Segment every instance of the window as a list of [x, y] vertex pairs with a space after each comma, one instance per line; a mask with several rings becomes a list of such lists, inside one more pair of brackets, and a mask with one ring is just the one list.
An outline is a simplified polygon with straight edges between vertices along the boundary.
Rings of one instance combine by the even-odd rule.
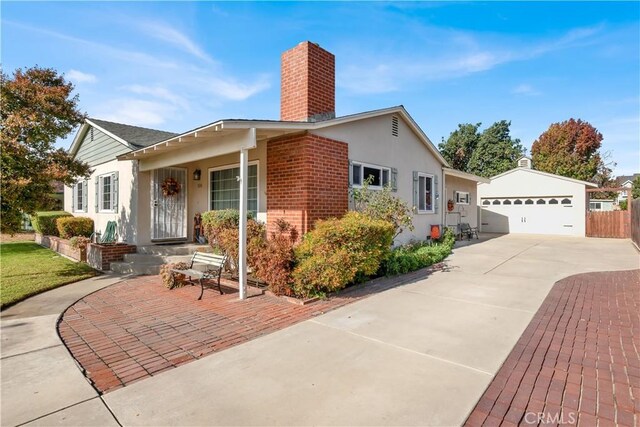
[[529, 199], [528, 198], [525, 202], [525, 205], [530, 205], [534, 204], [533, 200]]
[[514, 201], [514, 205], [521, 205], [523, 204], [522, 200], [518, 199]]
[[98, 189], [97, 196], [98, 212], [116, 212], [117, 208], [116, 204], [117, 184], [116, 173], [109, 173], [98, 177], [98, 183], [97, 181]]
[[418, 173], [417, 204], [417, 208], [419, 213], [431, 213], [435, 212], [434, 205], [434, 176], [422, 173]]
[[590, 202], [590, 209], [595, 210], [599, 210], [603, 207], [602, 206], [601, 202]]
[[498, 199], [494, 200], [492, 204], [495, 205], [499, 205], [501, 204], [500, 200], [496, 200]]
[[86, 205], [85, 182], [81, 181], [74, 185], [73, 189], [73, 193], [74, 212], [85, 212]]
[[567, 198], [564, 198], [561, 202], [561, 204], [565, 204], [569, 205], [571, 204], [571, 200]]
[[550, 205], [558, 204], [558, 200], [556, 199], [551, 199], [549, 202]]
[[481, 203], [484, 205], [490, 205], [490, 201], [489, 200], [485, 200]]
[[537, 200], [536, 204], [538, 205], [542, 205], [546, 204], [545, 200], [541, 199]]
[[[215, 169], [210, 170], [210, 206], [211, 210], [235, 209], [239, 209], [240, 191], [240, 183], [238, 179], [240, 172], [239, 166]], [[258, 209], [258, 164], [250, 164], [248, 167], [248, 190], [247, 199], [248, 201], [247, 210], [256, 216]]]
[[470, 202], [470, 196], [468, 192], [464, 192], [456, 191], [455, 194], [455, 203], [457, 204], [468, 205]]
[[369, 180], [369, 187], [375, 189], [380, 189], [390, 184], [391, 182], [391, 170], [390, 168], [354, 162], [352, 165], [351, 176], [352, 185], [357, 187], [362, 185], [365, 181]]
[[503, 205], [511, 205], [512, 203], [511, 201], [507, 199], [507, 201], [506, 199], [503, 203]]

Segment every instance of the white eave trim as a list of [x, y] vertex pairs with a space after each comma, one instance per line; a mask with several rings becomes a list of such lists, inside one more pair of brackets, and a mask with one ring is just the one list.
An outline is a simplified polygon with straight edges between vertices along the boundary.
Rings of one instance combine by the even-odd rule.
[[134, 157], [135, 153], [152, 151], [157, 147], [165, 145], [172, 141], [177, 141], [188, 136], [195, 136], [199, 132], [205, 131], [232, 130], [243, 130], [253, 128], [257, 130], [279, 130], [295, 132], [296, 131], [310, 131], [343, 124], [390, 114], [397, 114], [401, 116], [413, 131], [443, 166], [449, 167], [448, 163], [442, 156], [435, 146], [409, 114], [403, 106], [395, 106], [393, 107], [349, 115], [333, 119], [317, 122], [291, 122], [271, 121], [249, 120], [222, 120], [208, 124], [156, 143], [147, 147], [143, 148], [118, 156], [118, 159], [129, 159]]
[[445, 175], [468, 180], [480, 183], [490, 183], [491, 179], [482, 177], [468, 173], [447, 167], [443, 168]]
[[536, 174], [549, 177], [563, 180], [574, 183], [596, 188], [598, 187], [598, 185], [590, 182], [575, 179], [554, 174], [536, 170], [535, 169], [518, 167], [502, 173], [498, 175], [491, 177], [491, 181], [496, 179], [518, 171], [522, 171]]

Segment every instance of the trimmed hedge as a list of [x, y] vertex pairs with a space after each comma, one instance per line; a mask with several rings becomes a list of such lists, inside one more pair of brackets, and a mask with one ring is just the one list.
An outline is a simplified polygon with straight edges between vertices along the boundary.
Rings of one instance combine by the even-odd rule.
[[61, 217], [56, 219], [56, 223], [60, 238], [68, 239], [79, 236], [88, 238], [92, 235], [94, 228], [94, 222], [91, 218], [83, 217]]
[[58, 218], [65, 217], [69, 217], [73, 216], [70, 213], [62, 211], [43, 211], [41, 212], [37, 212], [33, 215], [31, 217], [32, 226], [37, 233], [44, 235], [55, 236], [59, 236], [59, 234], [56, 222]]
[[391, 276], [403, 274], [430, 266], [443, 260], [450, 254], [455, 242], [455, 237], [451, 231], [447, 229], [441, 241], [433, 244], [425, 242], [423, 243], [405, 245], [394, 249], [386, 260], [382, 264], [380, 273], [387, 276]]
[[349, 284], [362, 280], [376, 273], [381, 263], [389, 254], [395, 231], [393, 224], [387, 221], [374, 219], [358, 212], [350, 212], [339, 219], [320, 220], [315, 223], [315, 229], [305, 235], [303, 241], [295, 250], [296, 258], [298, 262], [293, 272], [295, 294], [304, 297], [315, 296], [342, 289]]

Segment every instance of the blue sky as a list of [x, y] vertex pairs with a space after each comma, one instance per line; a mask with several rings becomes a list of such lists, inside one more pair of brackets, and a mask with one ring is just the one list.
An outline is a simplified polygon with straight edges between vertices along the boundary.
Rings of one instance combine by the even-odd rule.
[[336, 55], [337, 77], [336, 110], [339, 115], [403, 104], [435, 144], [461, 124], [482, 122], [484, 127], [500, 119], [512, 120], [512, 132], [527, 148], [549, 125], [572, 117], [588, 120], [604, 135], [603, 149], [612, 153], [618, 175], [640, 171], [640, 2], [425, 3], [351, 2], [330, 3], [118, 2], [2, 2], [2, 64], [5, 72], [37, 64], [55, 68], [75, 82], [82, 109], [92, 117], [179, 132], [222, 118], [279, 118], [279, 53], [304, 40], [313, 40]]

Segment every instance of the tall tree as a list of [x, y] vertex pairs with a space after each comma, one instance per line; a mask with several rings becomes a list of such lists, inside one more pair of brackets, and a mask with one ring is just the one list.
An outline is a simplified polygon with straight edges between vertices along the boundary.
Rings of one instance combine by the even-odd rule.
[[86, 164], [73, 160], [66, 151], [54, 146], [56, 139], [65, 137], [84, 120], [85, 115], [78, 110], [78, 95], [72, 96], [74, 86], [60, 75], [55, 70], [36, 66], [25, 70], [17, 69], [11, 77], [0, 71], [0, 137], [2, 148], [0, 159], [0, 177], [2, 184], [0, 188], [1, 222], [2, 232], [13, 233], [20, 230], [23, 213], [31, 214], [49, 201], [52, 190], [52, 181], [56, 180], [71, 185], [78, 176], [87, 176], [90, 170]]
[[476, 147], [480, 139], [479, 127], [481, 126], [481, 123], [473, 124], [467, 123], [458, 125], [458, 129], [452, 132], [446, 141], [443, 139], [438, 148], [443, 156], [452, 167], [457, 170], [466, 171], [472, 154]]
[[501, 120], [486, 128], [482, 133], [475, 148], [472, 153], [467, 166], [466, 172], [485, 177], [489, 177], [494, 176], [516, 167], [518, 159], [522, 157], [525, 153], [525, 149], [521, 144], [519, 139], [513, 139], [510, 135], [510, 126], [511, 122], [506, 120]]
[[601, 133], [587, 121], [571, 119], [560, 123], [553, 123], [533, 144], [531, 148], [533, 167], [538, 170], [585, 181], [592, 181], [597, 180], [602, 181], [602, 177], [598, 177], [598, 173], [607, 175], [606, 166], [599, 151], [603, 137]]

